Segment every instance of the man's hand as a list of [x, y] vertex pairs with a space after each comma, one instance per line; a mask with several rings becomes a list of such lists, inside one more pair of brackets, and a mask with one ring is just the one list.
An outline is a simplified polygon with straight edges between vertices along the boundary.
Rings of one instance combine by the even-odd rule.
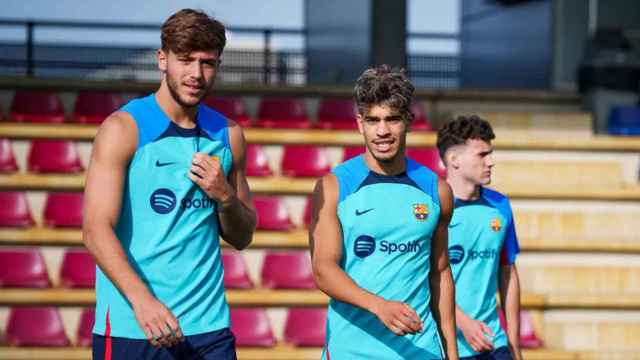
[[171, 347], [184, 340], [184, 336], [180, 327], [178, 321], [168, 308], [151, 295], [147, 294], [134, 303], [132, 305], [136, 318], [139, 324], [146, 336], [153, 346], [158, 347]]
[[375, 306], [372, 311], [387, 328], [398, 336], [403, 336], [407, 334], [413, 334], [422, 331], [423, 323], [415, 311], [415, 310], [405, 303], [381, 299]]
[[460, 317], [458, 320], [458, 326], [463, 333], [464, 337], [473, 350], [477, 352], [492, 351], [494, 348], [492, 341], [488, 339], [486, 335], [493, 337], [495, 335], [488, 326], [484, 322], [473, 319], [469, 317], [464, 318]]
[[221, 204], [225, 204], [234, 195], [234, 191], [228, 182], [222, 169], [219, 159], [216, 157], [212, 157], [204, 153], [195, 153], [192, 160], [192, 165], [189, 170], [188, 177], [194, 182], [212, 199]]

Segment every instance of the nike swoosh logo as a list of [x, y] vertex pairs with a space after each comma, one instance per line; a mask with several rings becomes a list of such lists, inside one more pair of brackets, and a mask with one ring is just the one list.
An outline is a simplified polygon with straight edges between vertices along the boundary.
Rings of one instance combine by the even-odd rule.
[[456, 227], [462, 224], [461, 222], [457, 222], [459, 223], [452, 224], [450, 223], [448, 227], [451, 228]]
[[365, 210], [361, 211], [357, 210], [357, 208], [355, 212], [356, 216], [360, 216], [373, 210], [375, 209], [373, 208], [372, 208]]
[[170, 165], [177, 163], [175, 162], [169, 162], [161, 163], [158, 159], [155, 164], [155, 166], [160, 167], [162, 167]]

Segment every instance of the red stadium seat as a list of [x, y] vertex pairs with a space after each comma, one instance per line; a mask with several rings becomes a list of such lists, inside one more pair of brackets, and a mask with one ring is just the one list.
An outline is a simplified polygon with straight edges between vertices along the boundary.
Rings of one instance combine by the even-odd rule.
[[431, 123], [427, 117], [421, 105], [414, 102], [412, 105], [411, 110], [414, 116], [414, 119], [411, 128], [413, 130], [430, 131], [434, 131]]
[[523, 348], [540, 348], [544, 345], [542, 339], [539, 338], [536, 333], [530, 315], [528, 311], [522, 310], [520, 313], [520, 343]]
[[17, 90], [12, 101], [10, 116], [10, 120], [18, 122], [53, 123], [61, 123], [65, 121], [64, 109], [58, 96], [54, 92], [42, 91]]
[[83, 193], [50, 193], [47, 198], [44, 211], [45, 225], [51, 227], [82, 227], [82, 221]]
[[244, 127], [250, 127], [251, 125], [250, 117], [248, 116], [244, 102], [240, 97], [230, 96], [212, 96], [204, 99], [203, 103], [208, 106], [219, 112], [228, 118], [233, 120]]
[[28, 170], [33, 172], [48, 173], [74, 173], [83, 171], [84, 169], [74, 143], [68, 140], [33, 140], [31, 146], [28, 157]]
[[289, 252], [271, 252], [266, 254], [261, 272], [262, 286], [267, 288], [282, 289], [312, 289], [316, 288], [310, 258], [308, 253], [304, 251], [293, 251]]
[[352, 158], [360, 155], [364, 153], [365, 151], [365, 147], [363, 146], [346, 146], [344, 149], [343, 157], [343, 161], [346, 161]]
[[439, 153], [437, 148], [407, 148], [406, 154], [409, 157], [434, 171], [437, 175], [443, 178], [446, 177], [446, 169], [440, 158]]
[[44, 259], [41, 253], [36, 249], [26, 249], [22, 249], [0, 250], [0, 287], [16, 287], [39, 288], [46, 288], [51, 286], [51, 284]]
[[284, 336], [285, 343], [300, 347], [306, 346], [315, 347], [321, 347], [325, 345], [326, 333], [326, 329], [327, 309], [326, 308], [293, 308], [289, 309], [285, 325]]
[[356, 115], [357, 113], [355, 102], [351, 99], [328, 98], [320, 100], [318, 107], [318, 112], [317, 116], [318, 120], [317, 126], [326, 129], [357, 129]]
[[246, 176], [271, 176], [272, 172], [270, 168], [268, 163], [268, 159], [264, 150], [262, 146], [258, 144], [248, 144], [246, 152]]
[[266, 313], [264, 309], [256, 308], [239, 308], [230, 310], [231, 324], [231, 329], [236, 338], [236, 345], [240, 347], [271, 347], [275, 345], [275, 338], [272, 332], [271, 326]]
[[313, 204], [312, 197], [310, 196], [306, 198], [304, 211], [303, 214], [303, 223], [305, 227], [309, 227], [310, 224], [312, 219], [312, 210]]
[[7, 328], [7, 339], [9, 344], [15, 346], [55, 346], [60, 347], [69, 346], [70, 343], [65, 333], [62, 320], [59, 313], [55, 307], [17, 307], [10, 310]]
[[291, 221], [288, 211], [283, 198], [275, 196], [254, 196], [253, 200], [256, 208], [258, 217], [257, 228], [259, 230], [289, 231], [296, 226]]
[[243, 289], [249, 289], [255, 287], [249, 276], [245, 261], [244, 260], [242, 254], [236, 251], [222, 251], [222, 260], [224, 271], [224, 288]]
[[12, 148], [11, 143], [7, 138], [0, 138], [0, 172], [6, 173], [9, 172], [14, 172], [18, 170], [18, 168]]
[[119, 109], [126, 103], [120, 93], [108, 92], [79, 91], [74, 108], [73, 121], [78, 123], [89, 124], [99, 124], [103, 122], [107, 116]]
[[30, 227], [35, 224], [31, 215], [29, 206], [25, 192], [4, 192], [0, 191], [0, 211], [0, 227], [19, 227], [21, 228]]
[[261, 99], [258, 110], [258, 118], [255, 126], [266, 128], [310, 128], [310, 121], [308, 117], [304, 100], [300, 98], [272, 97], [266, 97]]
[[284, 145], [284, 153], [281, 166], [283, 174], [287, 176], [302, 177], [319, 177], [329, 172], [331, 168], [328, 157], [324, 148], [311, 145]]
[[61, 267], [61, 273], [60, 275], [62, 286], [69, 288], [92, 288], [95, 284], [95, 262], [89, 253], [85, 250], [67, 250], [64, 255]]
[[80, 318], [80, 322], [78, 327], [76, 345], [83, 347], [88, 347], [92, 345], [92, 331], [95, 321], [95, 312], [93, 308], [88, 308], [83, 310]]

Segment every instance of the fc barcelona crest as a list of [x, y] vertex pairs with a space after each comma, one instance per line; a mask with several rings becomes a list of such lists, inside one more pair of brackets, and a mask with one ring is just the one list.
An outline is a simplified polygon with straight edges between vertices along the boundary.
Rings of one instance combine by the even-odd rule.
[[413, 204], [413, 211], [415, 218], [419, 220], [423, 220], [427, 219], [428, 215], [428, 208], [426, 204], [422, 204], [418, 203], [419, 204]]
[[500, 220], [497, 218], [496, 218], [492, 220], [490, 226], [491, 224], [491, 229], [495, 232], [497, 232], [501, 230], [502, 226]]

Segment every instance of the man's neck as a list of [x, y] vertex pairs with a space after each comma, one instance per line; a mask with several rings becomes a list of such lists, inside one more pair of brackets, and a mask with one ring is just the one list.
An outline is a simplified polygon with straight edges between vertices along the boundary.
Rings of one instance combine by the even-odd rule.
[[471, 201], [476, 200], [480, 198], [480, 194], [481, 186], [470, 182], [460, 177], [453, 175], [448, 175], [446, 179], [447, 182], [451, 187], [455, 198], [466, 201]]
[[388, 162], [383, 162], [376, 160], [367, 150], [364, 155], [364, 159], [367, 166], [370, 170], [376, 173], [384, 175], [397, 175], [402, 173], [406, 171], [406, 163], [404, 153], [398, 153], [396, 157], [392, 160]]
[[163, 81], [160, 88], [155, 94], [156, 100], [163, 111], [172, 122], [183, 128], [192, 128], [196, 126], [197, 107], [186, 108], [178, 103], [171, 94], [167, 84]]

